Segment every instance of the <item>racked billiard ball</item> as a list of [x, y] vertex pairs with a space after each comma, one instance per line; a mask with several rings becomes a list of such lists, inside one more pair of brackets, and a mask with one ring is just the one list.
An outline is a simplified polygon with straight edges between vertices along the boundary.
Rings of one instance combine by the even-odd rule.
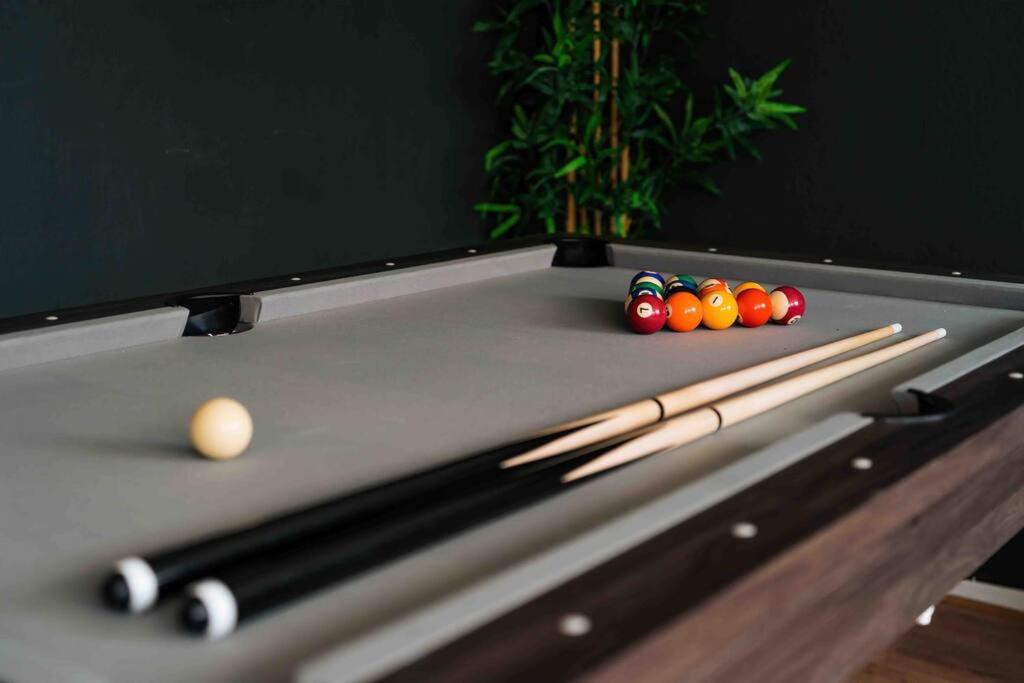
[[692, 276], [686, 275], [677, 275], [677, 280], [680, 282], [687, 283], [697, 290], [697, 281]]
[[672, 282], [666, 286], [666, 295], [670, 295], [672, 293], [680, 291], [686, 291], [696, 295], [697, 291], [696, 285], [689, 281], [680, 279]]
[[702, 290], [710, 286], [721, 285], [728, 289], [727, 281], [723, 279], [719, 278], [705, 278], [697, 285], [698, 291]]
[[630, 291], [630, 295], [637, 296], [642, 293], [647, 293], [657, 296], [663, 300], [665, 296], [665, 292], [663, 288], [654, 284], [644, 282], [646, 283], [639, 283], [633, 286]]
[[694, 278], [688, 275], [672, 275], [666, 279], [665, 284], [666, 290], [675, 284], [679, 283], [690, 286], [695, 292], [697, 288], [697, 284]]
[[627, 307], [626, 314], [627, 322], [631, 330], [639, 334], [651, 334], [660, 330], [664, 327], [667, 316], [665, 304], [660, 298], [644, 294], [633, 299]]
[[762, 290], [751, 288], [739, 292], [736, 296], [738, 315], [738, 322], [745, 327], [758, 327], [765, 324], [770, 319], [772, 312], [772, 304], [770, 296]]
[[700, 300], [692, 293], [683, 289], [679, 289], [670, 294], [666, 300], [667, 317], [666, 326], [670, 329], [677, 332], [688, 332], [700, 325], [703, 315], [703, 310]]
[[738, 313], [736, 301], [732, 294], [725, 290], [705, 292], [701, 298], [702, 312], [703, 316], [702, 321], [705, 327], [714, 330], [728, 329], [735, 321]]
[[698, 296], [702, 298], [704, 295], [714, 291], [731, 291], [726, 281], [715, 278], [708, 278], [701, 282], [698, 288]]
[[642, 279], [648, 278], [663, 287], [665, 284], [665, 279], [661, 274], [655, 271], [647, 270], [643, 270], [635, 274], [630, 281], [630, 288]]
[[657, 287], [663, 290], [665, 286], [663, 282], [651, 276], [645, 276], [634, 281], [630, 284], [631, 289], [641, 285], [647, 285]]
[[765, 288], [758, 283], [750, 281], [746, 281], [737, 286], [733, 291], [734, 296], [738, 297], [740, 293], [748, 289], [756, 289], [762, 292], [766, 292]]
[[771, 292], [770, 296], [772, 309], [771, 320], [778, 324], [790, 325], [799, 321], [806, 312], [806, 301], [802, 293], [793, 286], [780, 286]]

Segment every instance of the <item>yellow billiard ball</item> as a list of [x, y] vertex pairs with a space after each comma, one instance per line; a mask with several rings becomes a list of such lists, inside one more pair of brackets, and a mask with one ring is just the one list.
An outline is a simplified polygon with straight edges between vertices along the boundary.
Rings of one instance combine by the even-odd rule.
[[218, 460], [224, 460], [234, 458], [243, 452], [251, 442], [253, 431], [253, 422], [248, 410], [238, 401], [225, 397], [219, 397], [207, 401], [200, 405], [192, 416], [189, 426], [189, 435], [191, 443], [197, 452], [207, 458]]
[[725, 329], [733, 325], [737, 318], [738, 309], [735, 297], [728, 291], [720, 290], [706, 293], [700, 298], [703, 312], [703, 323], [707, 328], [715, 330]]
[[736, 287], [733, 291], [733, 295], [737, 297], [743, 291], [750, 289], [754, 289], [758, 290], [762, 292], [766, 292], [765, 288], [757, 282], [747, 281], [742, 283]]

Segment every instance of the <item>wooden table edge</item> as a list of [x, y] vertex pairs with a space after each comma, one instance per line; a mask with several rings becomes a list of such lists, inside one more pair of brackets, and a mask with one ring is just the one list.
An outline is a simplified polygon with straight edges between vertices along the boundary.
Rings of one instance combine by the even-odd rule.
[[[842, 681], [912, 625], [916, 615], [938, 600], [1024, 525], [1024, 382], [1006, 378], [1024, 366], [1024, 349], [1016, 349], [935, 392], [968, 408], [942, 422], [905, 425], [875, 423], [648, 541], [584, 573], [387, 676], [387, 680], [537, 680], [654, 681]], [[558, 627], [566, 615], [584, 615], [588, 627], [584, 635], [568, 636]], [[740, 521], [752, 524], [757, 532], [751, 539], [729, 533]], [[872, 463], [865, 471], [850, 467], [853, 457], [865, 457]], [[907, 429], [918, 442], [905, 448]], [[838, 510], [827, 509], [829, 497], [835, 497]], [[898, 431], [903, 440], [894, 446], [892, 435]], [[820, 484], [832, 486], [824, 496]]]

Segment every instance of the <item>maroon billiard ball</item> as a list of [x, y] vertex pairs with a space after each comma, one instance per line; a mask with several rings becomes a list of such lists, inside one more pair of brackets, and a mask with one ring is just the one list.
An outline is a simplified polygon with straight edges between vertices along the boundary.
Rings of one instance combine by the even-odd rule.
[[800, 320], [805, 313], [806, 307], [805, 296], [793, 286], [782, 286], [773, 290], [770, 295], [771, 305], [771, 320], [777, 324], [790, 325]]
[[667, 319], [667, 313], [664, 301], [654, 295], [641, 295], [631, 300], [626, 311], [626, 319], [631, 330], [639, 334], [651, 334], [662, 329]]

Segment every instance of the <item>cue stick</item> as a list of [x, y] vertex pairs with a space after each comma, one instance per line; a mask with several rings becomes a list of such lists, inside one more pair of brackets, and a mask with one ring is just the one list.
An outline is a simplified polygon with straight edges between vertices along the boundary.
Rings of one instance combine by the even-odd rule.
[[[529, 454], [531, 461], [596, 446], [609, 439], [658, 422], [662, 418], [749, 387], [899, 332], [901, 327], [895, 324], [771, 361], [721, 377], [720, 381], [710, 380], [546, 431], [540, 435], [324, 500], [232, 529], [223, 530], [148, 554], [128, 556], [116, 562], [101, 586], [101, 596], [111, 608], [138, 614], [152, 608], [159, 599], [224, 566], [270, 552], [395, 511], [400, 506], [415, 508], [419, 499], [435, 499], [439, 491], [449, 491], [454, 483], [493, 475], [499, 464], [511, 461], [520, 454]], [[539, 450], [547, 443], [558, 443], [555, 449]], [[565, 440], [575, 432], [581, 436]]]
[[762, 413], [945, 337], [946, 329], [939, 328], [900, 343], [785, 380], [751, 392], [723, 400], [673, 419], [569, 472], [562, 477], [563, 482], [569, 483], [630, 462], [682, 446]]
[[414, 515], [399, 517], [367, 528], [363, 535], [335, 534], [294, 552], [262, 557], [255, 562], [236, 565], [189, 586], [189, 597], [180, 614], [185, 629], [214, 640], [228, 635], [244, 622], [326, 587], [402, 557], [434, 543], [612, 471], [634, 460], [685, 444], [922, 347], [945, 336], [945, 330], [939, 329], [891, 346], [805, 374], [693, 412], [653, 428], [642, 429], [625, 439], [586, 454], [594, 460], [578, 468], [579, 454], [564, 454], [529, 466], [503, 471], [502, 476], [521, 476], [483, 482], [461, 498], [447, 499]]
[[897, 323], [703, 381], [575, 422], [553, 428], [565, 435], [502, 462], [501, 467], [512, 467], [548, 457], [601, 441], [612, 436], [650, 425], [798, 370], [900, 332], [903, 327]]
[[107, 605], [117, 610], [138, 613], [148, 610], [162, 598], [184, 587], [187, 583], [227, 565], [259, 554], [276, 552], [291, 544], [328, 532], [339, 530], [416, 503], [419, 499], [448, 490], [461, 481], [478, 479], [483, 475], [498, 472], [498, 463], [510, 456], [560, 436], [560, 431], [503, 446], [330, 498], [232, 529], [223, 530], [142, 556], [130, 556], [117, 561], [101, 586], [101, 596]]
[[[186, 630], [209, 639], [218, 639], [228, 635], [244, 622], [316, 591], [397, 559], [500, 516], [517, 510], [574, 486], [561, 482], [561, 476], [575, 466], [582, 454], [569, 453], [525, 467], [496, 472], [497, 476], [468, 489], [463, 497], [443, 498], [433, 506], [421, 508], [416, 514], [396, 516], [377, 524], [366, 524], [361, 533], [335, 533], [308, 543], [288, 553], [261, 556], [251, 562], [232, 565], [187, 587], [188, 598], [180, 611], [181, 622]], [[616, 441], [584, 455], [599, 455], [622, 441]]]

